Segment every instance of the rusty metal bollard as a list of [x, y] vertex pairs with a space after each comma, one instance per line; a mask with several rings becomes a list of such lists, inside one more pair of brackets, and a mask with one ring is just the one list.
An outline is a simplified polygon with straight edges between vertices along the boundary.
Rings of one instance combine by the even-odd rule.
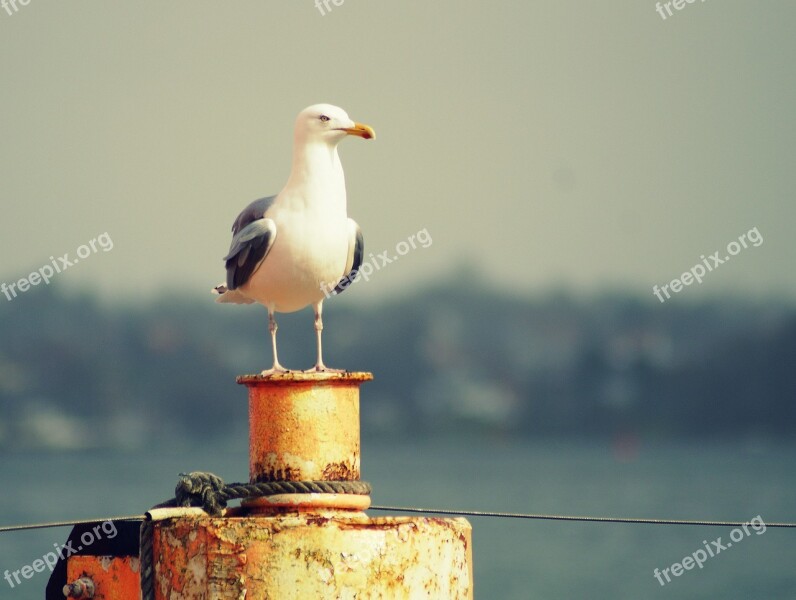
[[[360, 479], [360, 441], [359, 386], [373, 378], [371, 373], [314, 374], [286, 373], [264, 378], [260, 376], [244, 376], [237, 378], [239, 383], [247, 386], [249, 393], [249, 462], [250, 482], [279, 481], [339, 480], [355, 481]], [[287, 494], [243, 502], [246, 507], [307, 506], [334, 508], [365, 509], [370, 505], [370, 497], [348, 494]]]
[[[369, 505], [370, 498], [343, 494], [289, 494], [244, 502], [240, 508], [228, 510], [222, 518], [194, 517], [168, 519], [155, 524], [156, 598], [257, 598], [404, 599], [425, 598], [461, 600], [473, 598], [471, 527], [466, 520], [423, 517], [370, 517], [361, 511]], [[250, 427], [250, 481], [356, 479], [360, 477], [359, 386], [373, 377], [370, 373], [316, 374], [286, 374], [267, 377], [245, 376], [237, 380], [248, 387]]]
[[[210, 600], [235, 599], [400, 599], [469, 600], [473, 598], [471, 527], [467, 520], [424, 517], [370, 517], [362, 511], [370, 505], [369, 495], [312, 493], [279, 495], [248, 500], [214, 518], [197, 508], [165, 508], [152, 510], [155, 600], [193, 599]], [[237, 381], [247, 386], [249, 397], [251, 482], [318, 480], [357, 481], [360, 476], [359, 386], [373, 377], [368, 373], [317, 374], [289, 373], [269, 376], [242, 376]], [[96, 582], [95, 600], [105, 600], [140, 597], [138, 558], [74, 557], [69, 558], [69, 581], [88, 575]]]

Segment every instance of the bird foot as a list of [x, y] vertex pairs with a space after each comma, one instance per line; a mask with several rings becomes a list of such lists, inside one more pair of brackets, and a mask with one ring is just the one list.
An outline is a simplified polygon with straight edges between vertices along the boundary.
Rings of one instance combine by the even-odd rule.
[[330, 368], [321, 363], [312, 368], [308, 369], [302, 372], [307, 374], [314, 373], [344, 373], [347, 371], [344, 369], [340, 369]]
[[260, 375], [263, 376], [268, 376], [276, 374], [286, 374], [292, 371], [283, 367], [279, 364], [275, 364], [271, 369], [263, 370]]

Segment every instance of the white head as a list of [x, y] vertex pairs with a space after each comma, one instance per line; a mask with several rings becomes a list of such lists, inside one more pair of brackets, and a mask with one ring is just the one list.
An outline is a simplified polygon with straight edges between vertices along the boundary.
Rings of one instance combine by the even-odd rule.
[[328, 104], [317, 104], [308, 107], [301, 111], [297, 117], [295, 127], [295, 136], [297, 141], [309, 142], [314, 141], [323, 141], [328, 144], [334, 146], [348, 135], [353, 135], [367, 139], [375, 139], [375, 133], [373, 129], [366, 125], [353, 121], [344, 110], [336, 106]]

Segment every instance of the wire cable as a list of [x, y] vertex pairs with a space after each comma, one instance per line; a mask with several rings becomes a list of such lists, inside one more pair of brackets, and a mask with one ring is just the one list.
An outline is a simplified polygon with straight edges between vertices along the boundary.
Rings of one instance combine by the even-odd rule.
[[[418, 513], [439, 514], [454, 516], [487, 517], [544, 520], [584, 522], [668, 525], [713, 526], [738, 526], [749, 525], [749, 521], [728, 521], [694, 520], [660, 519], [621, 517], [603, 517], [534, 514], [460, 510], [408, 507], [370, 506], [370, 510]], [[765, 523], [766, 527], [783, 528], [796, 528], [796, 523], [779, 522]]]
[[26, 524], [0, 527], [0, 533], [18, 531], [39, 529], [72, 526], [86, 524], [99, 523], [109, 521], [131, 521], [144, 520], [146, 515], [134, 515], [130, 516], [123, 516], [111, 517], [100, 519], [91, 519], [75, 520], [52, 522], [42, 523]]
[[[559, 521], [580, 522], [668, 525], [729, 527], [737, 527], [749, 524], [749, 521], [728, 521], [638, 518], [626, 517], [582, 516], [538, 514], [517, 513], [412, 507], [382, 506], [371, 506], [368, 510], [380, 511], [437, 514], [452, 516], [500, 518]], [[76, 520], [17, 525], [0, 527], [0, 533], [28, 530], [71, 526], [109, 521], [145, 521], [147, 516], [142, 514], [92, 519]], [[796, 523], [780, 522], [764, 522], [766, 527], [777, 528], [796, 528]]]

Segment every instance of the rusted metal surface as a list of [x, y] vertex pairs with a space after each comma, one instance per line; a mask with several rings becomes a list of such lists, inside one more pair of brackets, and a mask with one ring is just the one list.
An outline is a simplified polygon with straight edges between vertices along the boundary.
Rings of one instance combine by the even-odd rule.
[[75, 598], [92, 598], [96, 600], [128, 600], [140, 598], [140, 563], [138, 557], [80, 556], [69, 556], [67, 563], [67, 582], [76, 582], [83, 578], [90, 579], [94, 586], [94, 596], [71, 596]]
[[221, 518], [179, 518], [158, 522], [154, 532], [156, 595], [157, 600], [322, 598], [341, 599], [412, 599], [421, 598], [463, 600], [473, 598], [472, 573], [471, 528], [465, 519], [394, 517], [370, 518], [363, 513], [328, 510], [316, 512], [298, 511], [267, 517]]
[[287, 373], [268, 376], [241, 376], [237, 382], [247, 386], [249, 391], [250, 463], [250, 482], [282, 480], [292, 481], [311, 480], [359, 480], [360, 471], [359, 385], [372, 379], [371, 373], [324, 373], [318, 374]]
[[356, 494], [337, 494], [313, 493], [311, 494], [281, 494], [246, 500], [241, 503], [251, 514], [265, 514], [274, 513], [274, 509], [283, 507], [288, 508], [328, 508], [363, 511], [371, 505], [371, 496]]

